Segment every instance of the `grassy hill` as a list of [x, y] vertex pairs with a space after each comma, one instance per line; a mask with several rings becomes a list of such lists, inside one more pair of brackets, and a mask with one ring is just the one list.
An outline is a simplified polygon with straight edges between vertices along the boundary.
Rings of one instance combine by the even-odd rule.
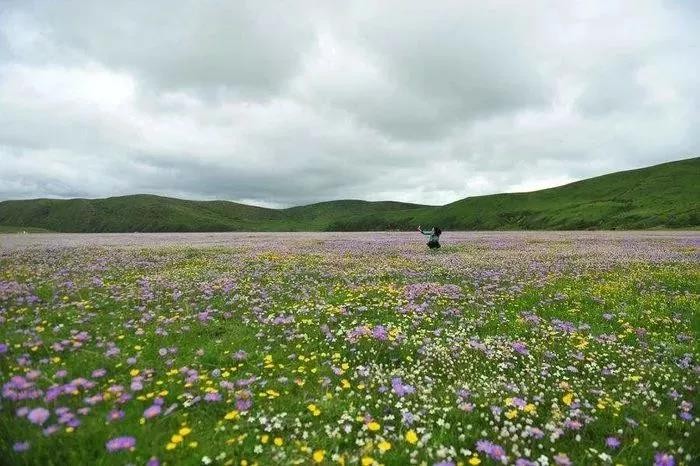
[[0, 202], [0, 227], [19, 229], [33, 228], [64, 232], [256, 231], [360, 230], [414, 229], [418, 223], [425, 226], [437, 224], [446, 229], [631, 229], [696, 227], [700, 225], [700, 157], [633, 170], [614, 173], [553, 188], [525, 193], [510, 193], [466, 198], [443, 206], [427, 206], [396, 202], [372, 202], [356, 200], [339, 200], [283, 209], [271, 209], [224, 201], [192, 201], [148, 195], [136, 195], [97, 199], [39, 199]]

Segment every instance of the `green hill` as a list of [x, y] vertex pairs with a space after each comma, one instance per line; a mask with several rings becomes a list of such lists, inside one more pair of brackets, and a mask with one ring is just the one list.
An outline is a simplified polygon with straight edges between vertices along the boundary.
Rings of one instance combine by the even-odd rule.
[[0, 202], [0, 227], [19, 229], [33, 228], [64, 232], [267, 231], [370, 230], [397, 229], [413, 229], [419, 224], [426, 226], [436, 224], [445, 229], [489, 230], [494, 229], [618, 229], [685, 228], [700, 226], [700, 157], [633, 170], [614, 173], [553, 188], [525, 193], [510, 193], [466, 198], [443, 206], [428, 206], [396, 202], [372, 202], [356, 200], [339, 200], [283, 209], [271, 209], [224, 201], [192, 201], [148, 195], [136, 195], [97, 199], [38, 199]]

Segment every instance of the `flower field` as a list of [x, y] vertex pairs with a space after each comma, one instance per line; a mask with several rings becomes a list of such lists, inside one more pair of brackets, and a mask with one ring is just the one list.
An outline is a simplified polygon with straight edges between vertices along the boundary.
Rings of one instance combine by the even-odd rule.
[[700, 233], [620, 232], [444, 233], [440, 251], [429, 251], [418, 233], [27, 236], [18, 240], [5, 236], [0, 242], [0, 463], [14, 465], [112, 465], [395, 464], [484, 465], [699, 464], [700, 292]]

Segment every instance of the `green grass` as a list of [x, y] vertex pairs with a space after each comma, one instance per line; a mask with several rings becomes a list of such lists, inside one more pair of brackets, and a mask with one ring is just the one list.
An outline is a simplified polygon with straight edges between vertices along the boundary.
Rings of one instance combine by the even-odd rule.
[[191, 201], [148, 195], [137, 195], [98, 199], [41, 199], [0, 202], [0, 225], [11, 225], [22, 228], [31, 227], [63, 232], [251, 231], [355, 231], [397, 229], [410, 230], [419, 225], [440, 225], [443, 229], [462, 230], [543, 230], [694, 228], [700, 226], [700, 157], [640, 169], [614, 173], [554, 188], [526, 193], [499, 194], [466, 198], [443, 206], [428, 206], [395, 202], [371, 202], [355, 200], [339, 200], [283, 209], [273, 209], [251, 206], [225, 201]]

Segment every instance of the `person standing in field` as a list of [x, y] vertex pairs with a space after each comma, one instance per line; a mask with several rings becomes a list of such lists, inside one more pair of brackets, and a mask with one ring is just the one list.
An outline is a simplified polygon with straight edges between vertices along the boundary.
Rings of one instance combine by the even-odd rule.
[[442, 232], [442, 231], [439, 227], [435, 226], [430, 230], [426, 231], [422, 230], [421, 226], [418, 226], [418, 231], [424, 235], [429, 236], [428, 240], [427, 245], [430, 249], [436, 249], [440, 248], [439, 238]]

